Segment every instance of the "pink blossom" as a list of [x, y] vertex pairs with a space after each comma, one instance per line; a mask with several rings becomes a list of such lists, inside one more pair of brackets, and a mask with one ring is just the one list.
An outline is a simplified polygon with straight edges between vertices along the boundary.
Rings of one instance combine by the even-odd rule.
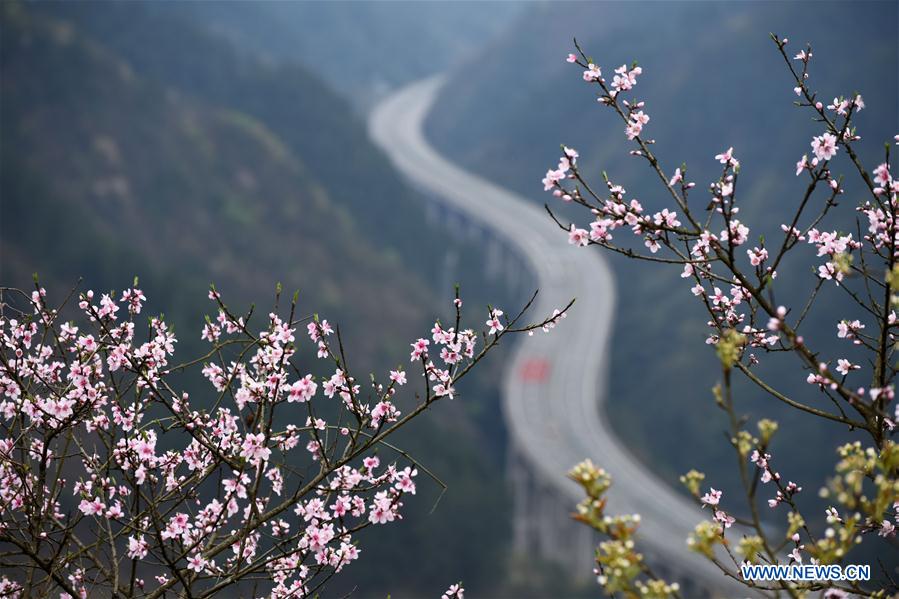
[[853, 339], [859, 331], [860, 331], [866, 327], [858, 319], [851, 321], [843, 320], [837, 324], [838, 336], [840, 338]]
[[98, 498], [91, 500], [82, 500], [79, 505], [79, 508], [81, 512], [88, 516], [95, 515], [103, 515], [105, 508], [105, 504]]
[[254, 463], [258, 463], [261, 461], [267, 461], [271, 454], [271, 450], [265, 446], [265, 436], [263, 433], [253, 434], [251, 433], [246, 435], [241, 447], [241, 456]]
[[704, 495], [701, 499], [702, 503], [706, 505], [713, 506], [719, 505], [720, 500], [722, 496], [722, 491], [710, 488], [709, 492]]
[[608, 219], [600, 219], [590, 223], [590, 228], [591, 228], [589, 236], [592, 241], [599, 243], [609, 242], [612, 238], [612, 234], [608, 230], [614, 226], [614, 222]]
[[768, 251], [764, 248], [760, 248], [756, 247], [750, 250], [747, 250], [747, 253], [750, 259], [750, 263], [754, 266], [759, 266], [762, 262], [768, 258]]
[[489, 334], [496, 334], [504, 330], [504, 325], [500, 322], [499, 318], [504, 314], [503, 311], [494, 308], [490, 312], [490, 317], [485, 323], [489, 328]]
[[383, 492], [379, 492], [369, 511], [369, 521], [374, 524], [384, 524], [393, 521], [396, 517], [391, 500]]
[[882, 163], [877, 167], [873, 170], [874, 178], [875, 183], [876, 183], [882, 187], [886, 187], [892, 181], [889, 170], [889, 165], [886, 163]]
[[826, 519], [829, 524], [833, 524], [839, 522], [843, 522], [839, 515], [838, 511], [832, 507], [828, 507], [826, 510]]
[[141, 535], [129, 537], [127, 554], [130, 559], [144, 559], [147, 555], [149, 547], [148, 543], [144, 539], [142, 534]]
[[581, 247], [587, 246], [590, 240], [588, 232], [586, 230], [579, 228], [572, 224], [569, 230], [569, 244], [575, 245]]
[[142, 308], [143, 302], [145, 302], [146, 298], [140, 289], [132, 288], [133, 289], [128, 289], [123, 292], [121, 301], [127, 303], [131, 314], [139, 314]]
[[307, 402], [313, 398], [317, 390], [318, 385], [314, 382], [311, 374], [307, 374], [306, 376], [292, 384], [288, 389], [288, 402]]
[[853, 364], [848, 360], [842, 358], [838, 360], [838, 364], [836, 368], [837, 372], [844, 375], [848, 375], [850, 370], [860, 369], [861, 367]]
[[426, 339], [420, 338], [415, 342], [410, 345], [414, 348], [411, 353], [410, 361], [416, 361], [422, 358], [422, 356], [427, 356], [429, 341]]
[[720, 524], [726, 529], [731, 527], [735, 523], [735, 518], [731, 517], [725, 512], [721, 510], [715, 510], [714, 516], [714, 520]]
[[735, 167], [739, 165], [739, 161], [733, 157], [733, 147], [729, 147], [727, 151], [724, 152], [715, 156], [715, 159], [719, 161], [719, 163]]
[[405, 372], [402, 370], [391, 370], [390, 373], [390, 380], [394, 382], [398, 385], [404, 385], [407, 381]]
[[834, 98], [833, 102], [827, 106], [828, 109], [834, 111], [838, 114], [844, 116], [848, 114], [848, 109], [851, 104], [849, 100], [837, 98]]
[[650, 121], [650, 117], [641, 110], [633, 113], [630, 115], [630, 119], [634, 122], [642, 125], [646, 125]]
[[823, 135], [813, 138], [811, 142], [811, 146], [816, 157], [820, 160], [829, 160], [838, 152], [837, 142], [837, 138], [833, 135], [829, 133], [824, 133]]
[[544, 190], [547, 191], [553, 189], [557, 185], [559, 181], [565, 179], [565, 171], [559, 170], [549, 169], [546, 174], [542, 181], [544, 185]]
[[741, 245], [747, 241], [750, 230], [749, 228], [736, 219], [730, 220], [729, 229], [721, 231], [720, 236], [722, 241], [728, 241], [735, 246]]
[[616, 93], [630, 90], [636, 85], [638, 76], [642, 73], [642, 68], [638, 67], [628, 70], [626, 65], [621, 65], [619, 68], [615, 69], [615, 76], [613, 77], [612, 86]]
[[629, 140], [633, 140], [641, 134], [642, 130], [642, 126], [638, 123], [631, 122], [626, 126], [625, 131], [626, 135]]
[[[601, 69], [596, 65], [590, 62], [587, 69], [583, 73], [583, 79], [588, 82], [599, 81], [602, 77]], [[574, 56], [570, 54], [569, 59]], [[574, 62], [573, 60], [569, 60], [569, 62]]]
[[653, 215], [653, 222], [658, 226], [664, 226], [670, 228], [680, 227], [681, 223], [677, 218], [677, 213], [666, 208], [659, 212]]
[[194, 554], [187, 560], [188, 564], [188, 569], [193, 571], [197, 573], [201, 573], [205, 569], [207, 562], [202, 556], [198, 554]]

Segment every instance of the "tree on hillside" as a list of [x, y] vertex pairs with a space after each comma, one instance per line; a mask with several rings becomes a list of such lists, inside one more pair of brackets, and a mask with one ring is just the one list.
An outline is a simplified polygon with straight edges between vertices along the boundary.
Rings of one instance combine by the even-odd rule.
[[[891, 176], [889, 141], [882, 157], [871, 161], [858, 155], [854, 144], [861, 138], [852, 118], [866, 106], [858, 92], [825, 101], [810, 86], [811, 46], [788, 53], [788, 39], [771, 36], [786, 65], [798, 108], [809, 112], [821, 128], [795, 166], [795, 175], [806, 182], [791, 221], [782, 224], [779, 238], [751, 240], [749, 225], [741, 221], [737, 185], [742, 173], [733, 147], [717, 154], [721, 175], [709, 185], [709, 196], [697, 198], [685, 164], [670, 171], [654, 155], [649, 113], [633, 92], [643, 69], [635, 64], [619, 66], [610, 77], [578, 47], [566, 60], [582, 69], [583, 80], [596, 88], [598, 102], [616, 114], [633, 146], [629, 153], [648, 166], [651, 178], [657, 181], [670, 206], [652, 214], [606, 174], [598, 186], [578, 169], [578, 151], [564, 146], [561, 160], [543, 179], [545, 190], [560, 200], [582, 206], [591, 214], [588, 228], [563, 223], [547, 209], [575, 246], [598, 246], [627, 257], [680, 268], [687, 285], [709, 316], [707, 344], [714, 348], [721, 365], [721, 382], [713, 390], [714, 403], [726, 413], [744, 496], [733, 498], [704, 483], [704, 474], [693, 470], [680, 479], [711, 518], [698, 524], [688, 541], [689, 548], [706, 556], [727, 576], [765, 595], [799, 597], [815, 591], [828, 598], [899, 592], [893, 573], [875, 563], [868, 581], [864, 572], [851, 569], [856, 546], [878, 543], [895, 551], [899, 506], [899, 448], [894, 439], [899, 410], [894, 403], [899, 294], [899, 181]], [[835, 456], [834, 474], [820, 493], [832, 504], [823, 513], [808, 513], [799, 504], [802, 473], [780, 473], [773, 441], [779, 425], [766, 417], [751, 423], [739, 410], [734, 385], [738, 377], [775, 401], [860, 434], [859, 440], [839, 447], [821, 448], [821, 456]], [[595, 553], [597, 579], [609, 594], [630, 597], [680, 597], [679, 585], [657, 578], [634, 542], [639, 519], [606, 513], [604, 496], [613, 482], [606, 472], [587, 460], [569, 473], [587, 492], [575, 517], [605, 536]], [[813, 346], [803, 322], [829, 293], [845, 297], [854, 308], [832, 326], [846, 351], [830, 357]], [[786, 395], [761, 371], [765, 361], [794, 360], [809, 389], [800, 397]], [[858, 203], [840, 202], [847, 180], [833, 172], [837, 161], [845, 161], [861, 183], [865, 197]], [[793, 302], [776, 293], [776, 282], [785, 277], [807, 282], [808, 295]], [[815, 253], [813, 274], [790, 271], [792, 254], [810, 246]], [[800, 565], [847, 567], [818, 569], [807, 582], [794, 579]], [[635, 236], [622, 242], [614, 237], [627, 228]]]
[[[356, 533], [401, 519], [403, 503], [413, 500], [419, 473], [438, 478], [387, 439], [441, 400], [452, 399], [458, 383], [508, 335], [552, 328], [565, 311], [534, 324], [521, 324], [527, 306], [514, 317], [490, 306], [483, 331], [463, 327], [461, 298], [456, 293], [454, 323], [435, 323], [429, 337], [413, 341], [410, 360], [421, 381], [418, 393], [401, 393], [413, 379], [401, 366], [385, 375], [359, 379], [351, 373], [339, 330], [323, 318], [297, 315], [297, 296], [285, 303], [278, 292], [273, 310], [261, 319], [233, 312], [214, 288], [209, 293], [215, 315], [194, 332], [209, 343], [208, 353], [179, 363], [173, 360], [177, 339], [163, 317], [144, 318], [146, 297], [136, 284], [120, 294], [85, 292], [78, 295], [77, 309], [53, 304], [38, 284], [32, 293], [0, 287], [0, 566], [0, 595], [7, 597], [55, 596], [210, 597], [227, 590], [255, 596], [294, 597], [317, 595], [333, 577], [361, 556]], [[320, 360], [333, 364], [333, 375], [316, 378], [296, 353], [300, 344], [309, 344]], [[188, 378], [205, 377], [207, 393], [190, 395], [182, 390]], [[462, 598], [462, 588], [453, 584], [445, 596]]]

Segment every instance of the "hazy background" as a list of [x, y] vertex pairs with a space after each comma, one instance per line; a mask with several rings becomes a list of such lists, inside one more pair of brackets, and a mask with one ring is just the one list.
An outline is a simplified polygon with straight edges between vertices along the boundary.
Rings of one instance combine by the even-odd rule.
[[[768, 32], [815, 44], [812, 85], [828, 97], [860, 90], [868, 106], [858, 117], [867, 163], [879, 162], [878, 146], [898, 130], [897, 2], [416, 3], [382, 2], [4, 2], [0, 12], [0, 285], [28, 286], [35, 270], [51, 292], [64, 293], [82, 276], [85, 288], [123, 288], [138, 274], [153, 312], [163, 311], [178, 327], [182, 355], [197, 353], [206, 286], [214, 281], [234, 305], [269, 304], [276, 282], [300, 291], [302, 307], [340, 322], [358, 373], [396, 365], [435, 315], [449, 315], [450, 284], [461, 281], [469, 305], [520, 305], [530, 290], [487, 271], [483, 252], [428, 216], [418, 192], [408, 188], [366, 136], [365, 111], [391, 90], [424, 76], [448, 70], [450, 80], [427, 124], [431, 141], [458, 163], [543, 203], [539, 179], [557, 158], [559, 142], [579, 148], [586, 171], [607, 171], [652, 209], [660, 201], [635, 162], [626, 156], [620, 124], [599, 109], [576, 69], [564, 62], [574, 35], [606, 70], [635, 59], [645, 68], [638, 89], [647, 106], [661, 159], [673, 165], [685, 160], [700, 189], [717, 176], [713, 155], [733, 145], [743, 165], [743, 215], [755, 234], [777, 232], [803, 184], [793, 177], [793, 165], [820, 128], [792, 106], [792, 85]], [[462, 388], [460, 400], [442, 405], [399, 442], [450, 485], [434, 514], [429, 514], [439, 489], [424, 482], [403, 523], [362, 536], [362, 559], [344, 574], [343, 590], [357, 589], [358, 596], [433, 596], [460, 577], [473, 596], [570, 594], [576, 591], [553, 564], [529, 564], [540, 583], [521, 586], [521, 572], [508, 571], [511, 503], [505, 480], [505, 435], [496, 386], [503, 360], [499, 354]], [[723, 415], [714, 408], [709, 391], [718, 375], [713, 353], [702, 343], [706, 320], [675, 271], [613, 259], [619, 296], [610, 384], [610, 415], [633, 451], [669, 480], [695, 465], [726, 487], [734, 483]], [[779, 440], [779, 466], [813, 491], [833, 465], [829, 452], [845, 435], [834, 426], [790, 414], [746, 387], [737, 399], [746, 412], [778, 418], [793, 433]], [[834, 293], [806, 333], [828, 348], [841, 302]], [[786, 368], [767, 371], [787, 391], [807, 394], [803, 377]], [[799, 297], [815, 283], [812, 275], [777, 282], [783, 298]], [[857, 187], [850, 187], [844, 201], [858, 200]]]

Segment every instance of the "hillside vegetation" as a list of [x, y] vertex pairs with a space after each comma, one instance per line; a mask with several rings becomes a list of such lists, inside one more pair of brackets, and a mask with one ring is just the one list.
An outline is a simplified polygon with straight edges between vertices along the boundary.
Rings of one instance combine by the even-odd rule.
[[375, 2], [192, 2], [151, 4], [152, 10], [184, 16], [274, 63], [295, 62], [316, 73], [357, 108], [366, 110], [391, 88], [457, 65], [465, 59], [476, 55], [477, 51], [525, 10], [525, 3], [498, 1], [464, 2], [404, 2], [395, 0]]
[[[205, 298], [209, 283], [214, 282], [232, 306], [245, 308], [255, 301], [258, 316], [267, 314], [278, 281], [288, 294], [299, 288], [301, 314], [316, 311], [341, 326], [353, 370], [360, 376], [407, 360], [409, 341], [425, 334], [434, 315], [450, 316], [452, 306], [443, 287], [439, 304], [434, 288], [448, 276], [442, 270], [447, 252], [473, 261], [479, 250], [461, 247], [436, 223], [427, 224], [420, 198], [402, 182], [384, 156], [367, 139], [365, 127], [344, 101], [316, 76], [299, 66], [267, 64], [187, 20], [126, 3], [4, 3], [0, 9], [0, 127], [4, 139], [0, 147], [0, 278], [1, 284], [29, 288], [34, 271], [57, 298], [83, 277], [82, 289], [123, 288], [138, 274], [152, 314], [162, 311], [179, 332], [179, 356], [198, 355], [203, 313], [212, 311]], [[366, 537], [365, 554], [351, 580], [359, 596], [384, 596], [389, 590], [421, 595], [448, 570], [465, 577], [470, 588], [491, 588], [508, 534], [507, 500], [501, 469], [502, 434], [494, 383], [500, 363], [495, 361], [465, 387], [465, 394], [395, 441], [437, 472], [450, 487], [431, 516], [440, 488], [425, 482], [402, 524], [386, 535]], [[384, 575], [388, 562], [411, 572], [400, 582]], [[490, 287], [468, 294], [473, 310], [486, 302]], [[469, 550], [465, 529], [485, 533], [477, 550]], [[461, 279], [474, 292], [481, 274]]]

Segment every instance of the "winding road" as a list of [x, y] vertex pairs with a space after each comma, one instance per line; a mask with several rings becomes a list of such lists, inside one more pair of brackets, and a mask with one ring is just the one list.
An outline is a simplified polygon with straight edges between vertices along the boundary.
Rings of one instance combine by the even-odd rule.
[[[735, 589], [711, 563], [686, 548], [685, 539], [699, 521], [709, 516], [649, 471], [628, 450], [613, 429], [602, 407], [607, 395], [606, 382], [615, 304], [615, 284], [612, 272], [598, 251], [568, 245], [566, 236], [536, 204], [454, 165], [432, 148], [422, 133], [424, 120], [444, 80], [437, 76], [408, 85], [384, 100], [370, 113], [369, 134], [411, 183], [430, 192], [489, 229], [522, 256], [535, 276], [540, 293], [531, 313], [532, 318], [543, 317], [575, 296], [578, 300], [566, 319], [549, 334], [538, 334], [518, 342], [502, 383], [503, 409], [510, 434], [538, 479], [556, 489], [573, 506], [584, 497], [581, 488], [566, 477], [567, 470], [586, 457], [608, 470], [613, 478], [608, 507], [610, 513], [641, 513], [641, 546], [666, 562], [668, 567], [714, 595], [734, 593]], [[539, 377], [522, 376], [529, 364], [547, 364]]]

